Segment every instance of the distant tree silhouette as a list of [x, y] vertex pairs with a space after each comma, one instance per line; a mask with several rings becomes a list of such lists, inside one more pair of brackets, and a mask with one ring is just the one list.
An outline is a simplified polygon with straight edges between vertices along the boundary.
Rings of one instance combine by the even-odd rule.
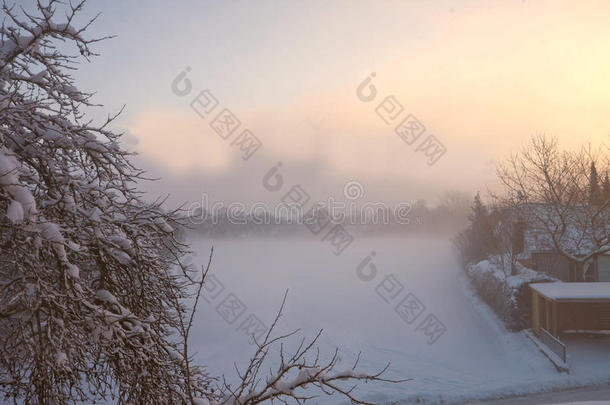
[[471, 222], [472, 234], [473, 259], [483, 259], [493, 252], [495, 249], [494, 235], [492, 223], [488, 208], [483, 203], [481, 200], [479, 191], [475, 196], [472, 208], [472, 212], [469, 218]]
[[599, 182], [599, 178], [596, 167], [594, 162], [591, 162], [589, 180], [589, 202], [592, 204], [600, 204], [601, 200], [601, 192]]
[[469, 227], [465, 230], [458, 234], [454, 240], [454, 244], [458, 250], [464, 263], [475, 262], [482, 260], [486, 258], [497, 250], [497, 245], [493, 230], [494, 228], [493, 221], [488, 209], [481, 200], [480, 193], [477, 192], [471, 207], [471, 213], [468, 218], [470, 222]]

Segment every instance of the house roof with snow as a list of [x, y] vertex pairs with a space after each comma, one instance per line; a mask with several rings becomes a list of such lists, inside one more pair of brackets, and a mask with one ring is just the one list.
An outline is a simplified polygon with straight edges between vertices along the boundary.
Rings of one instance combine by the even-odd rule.
[[[605, 240], [610, 230], [610, 218], [606, 215], [596, 216], [598, 222], [594, 225], [590, 220], [586, 206], [562, 206], [538, 203], [530, 203], [521, 205], [511, 213], [512, 220], [518, 219], [526, 225], [524, 231], [524, 251], [519, 254], [519, 259], [529, 259], [533, 253], [548, 252], [557, 252], [556, 243], [560, 246], [563, 252], [576, 256], [583, 256], [588, 254], [592, 251], [598, 250], [604, 254], [608, 244], [597, 242]], [[553, 233], [556, 239], [553, 241]]]
[[593, 301], [598, 302], [610, 302], [610, 282], [555, 282], [551, 283], [536, 283], [530, 284], [530, 288], [536, 291], [540, 294], [552, 300], [557, 301], [582, 302], [589, 302]]

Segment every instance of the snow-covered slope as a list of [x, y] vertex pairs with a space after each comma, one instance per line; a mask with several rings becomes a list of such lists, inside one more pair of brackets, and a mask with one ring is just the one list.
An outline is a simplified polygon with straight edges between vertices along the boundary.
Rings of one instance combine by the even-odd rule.
[[[391, 361], [389, 376], [395, 378], [414, 377], [414, 381], [398, 385], [364, 385], [359, 389], [377, 400], [388, 402], [401, 400], [451, 403], [468, 399], [483, 399], [572, 386], [603, 379], [603, 374], [561, 375], [522, 333], [509, 333], [486, 305], [481, 303], [471, 290], [462, 271], [454, 258], [449, 242], [431, 239], [358, 239], [340, 256], [334, 256], [328, 246], [320, 240], [289, 239], [241, 240], [216, 242], [213, 272], [225, 289], [209, 303], [203, 302], [197, 320], [198, 329], [193, 339], [198, 358], [213, 370], [220, 370], [234, 377], [233, 360], [246, 359], [253, 348], [239, 326], [249, 314], [253, 314], [268, 324], [279, 305], [285, 288], [291, 289], [279, 332], [301, 327], [301, 334], [310, 337], [320, 328], [325, 329], [321, 345], [323, 352], [331, 354], [335, 347], [341, 348], [342, 361], [347, 365], [362, 350], [361, 366], [367, 371], [382, 367]], [[426, 307], [420, 317], [409, 324], [395, 312], [396, 304], [410, 292]], [[239, 318], [229, 325], [216, 310], [231, 292], [247, 307]], [[431, 313], [446, 326], [446, 330], [432, 346], [418, 325]], [[392, 300], [379, 284], [390, 274], [404, 287]], [[372, 281], [363, 281], [357, 274], [357, 267], [363, 264], [375, 266], [376, 274]], [[193, 259], [202, 262], [206, 259], [211, 242], [207, 240], [194, 240], [194, 245], [200, 254]], [[385, 292], [387, 302], [375, 291]], [[327, 397], [319, 403], [333, 403]]]

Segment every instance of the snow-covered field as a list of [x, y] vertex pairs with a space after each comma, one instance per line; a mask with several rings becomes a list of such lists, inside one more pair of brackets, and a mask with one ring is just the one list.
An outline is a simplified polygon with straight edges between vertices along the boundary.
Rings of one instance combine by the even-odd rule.
[[[331, 353], [336, 347], [340, 348], [342, 363], [347, 368], [358, 352], [362, 351], [361, 367], [369, 372], [391, 362], [388, 377], [415, 379], [399, 385], [361, 385], [360, 393], [382, 402], [423, 400], [427, 403], [439, 402], [448, 403], [513, 395], [607, 381], [610, 376], [610, 358], [603, 358], [588, 367], [577, 367], [573, 375], [558, 374], [553, 366], [522, 333], [508, 333], [487, 307], [474, 297], [453, 255], [450, 243], [446, 240], [406, 238], [357, 238], [341, 256], [335, 256], [327, 242], [310, 239], [246, 239], [213, 241], [215, 251], [211, 274], [224, 286], [208, 296], [210, 303], [203, 301], [196, 318], [197, 328], [191, 343], [197, 353], [196, 358], [215, 372], [224, 372], [229, 380], [235, 376], [233, 361], [239, 365], [248, 359], [254, 348], [240, 329], [242, 322], [252, 314], [269, 326], [281, 302], [284, 291], [289, 288], [288, 302], [278, 332], [301, 328], [300, 335], [311, 337], [320, 329], [325, 329], [320, 344], [323, 353]], [[394, 309], [411, 292], [426, 307], [414, 321], [407, 323]], [[432, 345], [420, 323], [432, 314], [447, 328]], [[241, 315], [230, 324], [218, 313], [217, 308], [226, 315], [223, 300], [229, 296], [239, 298]], [[192, 260], [196, 263], [206, 263], [212, 240], [194, 238], [190, 241], [196, 253]], [[370, 282], [357, 276], [357, 268], [372, 252], [376, 253], [361, 267], [368, 275], [375, 265], [377, 273]], [[388, 280], [378, 289], [379, 284], [393, 274], [394, 282]], [[332, 403], [329, 398], [320, 398], [320, 404]], [[390, 289], [398, 281], [404, 288]]]

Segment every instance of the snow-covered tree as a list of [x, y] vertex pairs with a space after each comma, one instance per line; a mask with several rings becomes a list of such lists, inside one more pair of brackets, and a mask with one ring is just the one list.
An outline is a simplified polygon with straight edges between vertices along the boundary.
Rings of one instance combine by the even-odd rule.
[[[78, 90], [69, 73], [94, 54], [90, 47], [101, 38], [89, 39], [85, 32], [93, 20], [78, 25], [77, 21], [85, 1], [73, 5], [50, 0], [50, 4], [34, 3], [33, 12], [3, 3], [4, 22], [0, 30], [0, 391], [7, 400], [36, 404], [57, 404], [106, 398], [129, 404], [213, 403], [254, 404], [280, 397], [299, 398], [294, 390], [314, 383], [329, 390], [335, 382], [353, 379], [376, 380], [380, 377], [355, 373], [329, 374], [332, 367], [320, 368], [316, 361], [303, 363], [303, 353], [282, 364], [281, 372], [266, 390], [253, 392], [258, 385], [258, 373], [245, 375], [242, 386], [219, 385], [199, 367], [192, 365], [187, 343], [195, 310], [205, 278], [180, 262], [188, 248], [177, 240], [174, 228], [181, 226], [179, 212], [163, 210], [160, 201], [149, 203], [137, 189], [137, 183], [144, 180], [144, 173], [130, 164], [130, 154], [120, 147], [120, 135], [110, 130], [116, 115], [96, 124], [85, 115], [93, 105], [91, 94]], [[253, 359], [254, 368], [276, 340], [268, 336]], [[291, 384], [282, 385], [287, 372], [298, 366], [306, 372]], [[195, 295], [195, 307], [189, 310], [182, 304], [185, 298]]]
[[91, 21], [78, 28], [74, 22], [84, 3], [63, 7], [54, 1], [47, 5], [38, 3], [35, 15], [5, 3], [2, 10], [6, 20], [0, 33], [0, 388], [8, 398], [23, 398], [26, 403], [60, 403], [113, 393], [122, 402], [154, 403], [180, 401], [191, 389], [202, 392], [208, 381], [199, 369], [188, 370], [193, 378], [190, 385], [185, 383], [185, 372], [179, 342], [173, 335], [181, 315], [174, 299], [185, 298], [184, 283], [171, 269], [190, 271], [179, 262], [186, 248], [176, 240], [171, 224], [179, 221], [175, 212], [164, 212], [158, 202], [148, 204], [134, 187], [144, 174], [131, 165], [128, 153], [121, 149], [118, 135], [109, 130], [113, 117], [98, 125], [87, 119], [84, 112], [92, 106], [91, 95], [77, 89], [69, 73], [79, 61], [94, 55], [89, 46], [100, 39], [88, 39], [84, 34]]

